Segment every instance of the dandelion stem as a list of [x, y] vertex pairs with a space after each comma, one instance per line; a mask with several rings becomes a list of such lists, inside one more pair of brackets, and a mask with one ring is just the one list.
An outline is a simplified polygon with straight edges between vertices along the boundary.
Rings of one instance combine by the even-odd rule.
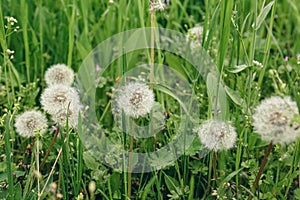
[[[131, 187], [132, 171], [132, 158], [133, 144], [134, 138], [133, 134], [130, 138], [130, 147], [129, 152], [128, 167], [128, 183], [127, 181], [128, 186], [127, 188], [128, 190], [127, 195], [129, 200], [131, 196]], [[134, 132], [134, 124], [132, 124], [132, 135]]]
[[41, 164], [40, 165], [40, 169], [42, 169], [51, 151], [53, 147], [56, 140], [57, 136], [59, 132], [59, 131], [58, 127], [55, 132], [54, 136], [48, 149], [45, 155]]
[[251, 189], [252, 192], [253, 193], [248, 196], [248, 200], [250, 200], [254, 197], [251, 195], [253, 194], [257, 191], [256, 190], [257, 187], [261, 176], [264, 168], [266, 164], [267, 160], [273, 146], [273, 145], [272, 141], [271, 141], [267, 149], [264, 157], [262, 162], [260, 166], [260, 168], [253, 185]]
[[[41, 194], [43, 193], [46, 188], [47, 185], [50, 179], [50, 178], [54, 172], [55, 167], [62, 152], [62, 146], [59, 151], [55, 161], [50, 172], [43, 188], [41, 192]], [[64, 141], [64, 143], [63, 146], [67, 140], [66, 138]]]
[[36, 173], [38, 189], [38, 200], [40, 200], [41, 196], [40, 187], [40, 177], [39, 162], [39, 136], [37, 136], [36, 139], [36, 163], [37, 173]]
[[218, 181], [218, 177], [216, 168], [217, 160], [217, 152], [213, 152], [213, 166], [214, 178], [218, 187], [219, 184]]
[[213, 158], [212, 160], [212, 155], [210, 154], [209, 164], [208, 177], [207, 187], [204, 193], [203, 198], [204, 199], [209, 191], [211, 186], [211, 177], [212, 175], [211, 176], [212, 171], [211, 173], [212, 169], [213, 161], [212, 162]]

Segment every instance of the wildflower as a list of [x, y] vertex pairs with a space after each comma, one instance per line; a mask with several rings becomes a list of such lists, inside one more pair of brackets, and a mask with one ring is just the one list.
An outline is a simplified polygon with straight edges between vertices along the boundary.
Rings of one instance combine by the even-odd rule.
[[254, 63], [252, 64], [258, 67], [263, 68], [263, 64], [258, 61], [254, 60], [252, 62]]
[[149, 113], [150, 113], [154, 103], [154, 95], [153, 91], [149, 89], [149, 88], [146, 84], [137, 82], [131, 82], [123, 86], [119, 91], [119, 93], [116, 98], [116, 110], [121, 109], [119, 110], [123, 110], [125, 114], [134, 118], [137, 118], [145, 115]]
[[95, 72], [99, 72], [100, 71], [100, 67], [99, 64], [96, 64], [95, 67]]
[[196, 47], [201, 46], [203, 34], [203, 27], [199, 25], [200, 26], [196, 26], [188, 30], [187, 35], [186, 34], [187, 41], [191, 41], [190, 45], [191, 49], [195, 49]]
[[45, 76], [45, 80], [48, 86], [56, 84], [59, 84], [72, 85], [72, 84], [74, 80], [74, 74], [73, 70], [64, 64], [57, 64], [52, 66], [46, 71]]
[[26, 137], [32, 137], [36, 135], [37, 133], [41, 134], [45, 133], [47, 126], [47, 120], [45, 116], [39, 111], [31, 110], [32, 111], [27, 111], [17, 116], [15, 122], [16, 132], [18, 132], [21, 136]]
[[58, 129], [58, 127], [54, 126], [52, 126], [52, 130], [57, 131]]
[[297, 107], [296, 102], [292, 101], [290, 96], [286, 96], [282, 98], [278, 96], [275, 96], [262, 100], [261, 105], [257, 106], [253, 115], [253, 122], [254, 130], [261, 136], [262, 140], [271, 142], [271, 140], [274, 144], [281, 143], [289, 143], [294, 141], [299, 136], [300, 128], [299, 130], [300, 125], [296, 118], [299, 112]]
[[205, 120], [195, 131], [197, 132], [200, 139], [202, 143], [207, 149], [215, 151], [215, 152], [219, 150], [225, 150], [229, 149], [233, 147], [236, 141], [236, 135], [237, 135], [234, 127], [228, 123], [223, 121], [217, 120]]
[[43, 109], [49, 113], [51, 115], [55, 115], [62, 112], [62, 110], [66, 112], [69, 107], [72, 108], [80, 107], [80, 103], [79, 96], [76, 90], [70, 86], [59, 84], [56, 85], [53, 85], [45, 89], [41, 96], [41, 102]]
[[288, 56], [285, 56], [285, 61], [288, 62], [289, 58]]
[[7, 49], [6, 52], [8, 54], [14, 54], [14, 50]]
[[5, 16], [6, 19], [8, 23], [11, 23], [9, 24], [14, 25], [15, 23], [19, 23], [18, 22], [14, 17], [9, 16]]

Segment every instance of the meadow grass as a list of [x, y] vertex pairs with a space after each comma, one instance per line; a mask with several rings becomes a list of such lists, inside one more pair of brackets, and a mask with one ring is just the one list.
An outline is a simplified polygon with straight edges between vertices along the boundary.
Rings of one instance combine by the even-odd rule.
[[[300, 179], [300, 139], [288, 145], [273, 145], [269, 157], [255, 191], [253, 185], [268, 146], [254, 131], [252, 125], [252, 115], [255, 107], [261, 99], [275, 95], [291, 95], [300, 108], [299, 84], [300, 70], [300, 5], [297, 0], [278, 1], [260, 0], [251, 1], [237, 0], [171, 0], [165, 10], [151, 13], [148, 1], [138, 0], [110, 1], [82, 0], [39, 1], [0, 0], [0, 43], [1, 47], [0, 66], [0, 144], [1, 148], [0, 175], [0, 199], [125, 199], [129, 197], [133, 199], [245, 199], [252, 195], [254, 199], [300, 199], [299, 183]], [[156, 26], [170, 29], [186, 34], [188, 30], [198, 24], [203, 26], [202, 46], [212, 58], [219, 73], [217, 82], [224, 85], [227, 97], [223, 98], [223, 119], [230, 121], [236, 127], [237, 139], [235, 147], [227, 151], [198, 153], [203, 147], [199, 141], [194, 141], [191, 148], [170, 165], [160, 170], [144, 173], [132, 174], [111, 169], [100, 162], [88, 152], [79, 136], [84, 133], [84, 126], [81, 118], [77, 129], [59, 126], [59, 133], [50, 127], [55, 125], [49, 120], [48, 132], [41, 137], [31, 138], [23, 138], [16, 133], [14, 126], [15, 116], [29, 109], [41, 109], [40, 96], [46, 86], [44, 75], [47, 68], [53, 64], [64, 63], [77, 72], [85, 58], [100, 43], [115, 34], [136, 28]], [[214, 117], [217, 108], [207, 92], [216, 89], [217, 85], [210, 85], [192, 70], [192, 65], [171, 54], [158, 49], [147, 49], [129, 53], [115, 60], [104, 73], [103, 79], [97, 88], [96, 109], [99, 122], [107, 126], [102, 134], [123, 145], [125, 150], [137, 152], [144, 152], [156, 150], [174, 137], [174, 132], [180, 122], [180, 104], [172, 94], [157, 91], [155, 95], [169, 115], [166, 120], [166, 127], [158, 136], [143, 140], [135, 140], [121, 131], [109, 128], [114, 122], [109, 112], [111, 105], [111, 88], [121, 76], [139, 62], [173, 65], [178, 72], [189, 80], [198, 98], [201, 116], [200, 121]], [[14, 24], [8, 24], [6, 16], [13, 16], [18, 22]], [[126, 119], [122, 117], [124, 129], [129, 129]], [[167, 74], [161, 73], [162, 79], [167, 79]], [[137, 122], [144, 125], [149, 122], [141, 120]], [[261, 67], [253, 61], [261, 62]], [[7, 49], [15, 52], [8, 54]], [[90, 185], [95, 183], [95, 189]]]

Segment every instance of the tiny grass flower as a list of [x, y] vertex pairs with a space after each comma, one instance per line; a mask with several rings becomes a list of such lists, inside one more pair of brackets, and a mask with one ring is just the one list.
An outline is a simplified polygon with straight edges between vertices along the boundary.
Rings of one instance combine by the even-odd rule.
[[74, 74], [73, 70], [64, 64], [55, 64], [57, 65], [52, 65], [45, 73], [45, 80], [48, 86], [54, 85], [57, 84], [64, 84], [69, 86], [72, 85], [72, 84], [74, 80]]
[[16, 117], [15, 124], [16, 132], [20, 134], [21, 136], [26, 137], [32, 137], [36, 135], [37, 133], [42, 134], [44, 134], [46, 130], [47, 126], [47, 121], [46, 117], [39, 111], [31, 110], [29, 111], [27, 111], [21, 114]]
[[219, 150], [227, 150], [231, 148], [235, 145], [236, 139], [237, 134], [236, 133], [235, 127], [234, 127], [227, 122], [218, 120], [206, 120], [197, 128], [195, 130], [200, 138], [201, 142], [207, 149], [212, 150], [216, 152]]
[[274, 144], [282, 143], [280, 144], [286, 143], [290, 143], [296, 140], [297, 137], [299, 137], [300, 129], [299, 130], [300, 124], [296, 119], [299, 113], [298, 108], [296, 102], [292, 101], [291, 97], [287, 96], [283, 98], [276, 96], [272, 96], [274, 97], [267, 98], [261, 101], [261, 104], [256, 107], [255, 112], [252, 117], [253, 117], [253, 122], [254, 130], [261, 136], [262, 140], [275, 143]]
[[253, 66], [254, 65], [260, 68], [263, 68], [263, 64], [256, 60], [253, 60], [252, 64], [253, 62]]
[[149, 88], [146, 84], [137, 82], [131, 82], [129, 83], [128, 83], [119, 90], [119, 93], [116, 98], [116, 110], [123, 110], [126, 115], [131, 117], [136, 118], [144, 116], [150, 112], [154, 104], [154, 95], [153, 91], [149, 89]]

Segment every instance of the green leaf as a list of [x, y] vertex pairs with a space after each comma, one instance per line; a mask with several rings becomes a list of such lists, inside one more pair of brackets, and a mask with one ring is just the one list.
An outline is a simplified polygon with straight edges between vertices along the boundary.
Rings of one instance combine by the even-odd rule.
[[274, 3], [274, 1], [272, 1], [262, 9], [256, 20], [256, 24], [253, 23], [252, 26], [255, 30], [259, 29], [262, 23], [263, 22], [270, 11]]
[[20, 183], [18, 183], [15, 187], [15, 194], [14, 198], [17, 199], [22, 199], [22, 189]]
[[244, 70], [250, 66], [243, 64], [241, 65], [235, 66], [234, 68], [226, 70], [232, 73], [238, 73]]
[[178, 191], [180, 187], [179, 183], [175, 178], [171, 177], [164, 173], [164, 179], [167, 187], [169, 191], [174, 191], [178, 194], [181, 192], [179, 191]]
[[97, 170], [99, 166], [99, 164], [91, 154], [92, 153], [86, 152], [84, 152], [83, 155], [83, 159], [86, 166], [88, 168], [92, 170]]
[[300, 200], [300, 188], [299, 188], [295, 190], [294, 191], [294, 198], [298, 200]]
[[224, 193], [226, 188], [225, 189], [224, 183], [228, 182], [235, 176], [241, 172], [244, 168], [240, 168], [240, 169], [231, 173], [225, 178], [223, 180], [221, 184], [220, 184], [221, 186], [219, 191], [218, 193], [221, 197]]
[[226, 93], [224, 90], [224, 88], [221, 82], [219, 82], [216, 76], [211, 73], [209, 73], [207, 77], [206, 83], [207, 85], [207, 91], [211, 106], [212, 106], [212, 109], [216, 109], [215, 108], [220, 111], [220, 115], [218, 115], [219, 118], [224, 120], [226, 119], [227, 105]]
[[243, 107], [244, 112], [245, 110], [247, 105], [246, 104], [243, 98], [241, 97], [239, 92], [231, 89], [232, 88], [230, 88], [226, 86], [225, 85], [225, 90], [227, 94], [235, 104], [236, 104]]
[[142, 198], [140, 199], [145, 200], [146, 200], [148, 195], [152, 190], [151, 189], [156, 179], [156, 176], [153, 176], [147, 184], [144, 189], [142, 194]]

